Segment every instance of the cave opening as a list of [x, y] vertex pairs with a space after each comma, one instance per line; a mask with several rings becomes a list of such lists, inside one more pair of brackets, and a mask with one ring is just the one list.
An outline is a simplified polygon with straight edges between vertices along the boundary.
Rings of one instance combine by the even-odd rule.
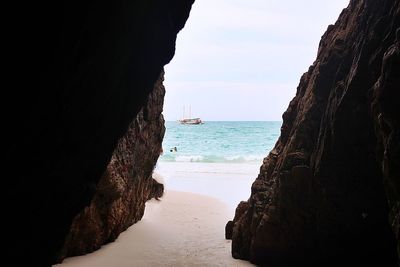
[[[263, 160], [273, 148], [279, 136], [282, 123], [282, 115], [295, 95], [299, 79], [316, 57], [319, 42], [328, 25], [334, 23], [342, 10], [348, 5], [348, 0], [331, 1], [327, 4], [315, 0], [299, 3], [276, 1], [218, 1], [207, 0], [195, 2], [185, 27], [178, 36], [176, 46], [176, 53], [173, 59], [165, 68], [164, 83], [166, 91], [163, 113], [166, 123], [166, 131], [163, 142], [163, 153], [159, 158], [155, 172], [164, 177], [167, 190], [187, 191], [221, 199], [228, 204], [232, 213], [240, 201], [248, 199], [252, 183], [257, 176]], [[179, 122], [187, 116], [201, 119], [203, 123], [198, 125], [186, 125]]]

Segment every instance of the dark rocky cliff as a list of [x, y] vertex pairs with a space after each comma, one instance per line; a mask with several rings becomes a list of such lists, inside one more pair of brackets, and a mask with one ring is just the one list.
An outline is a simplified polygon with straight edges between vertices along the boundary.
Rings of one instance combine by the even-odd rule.
[[153, 169], [160, 154], [162, 142], [165, 131], [164, 120], [162, 114], [165, 91], [163, 84], [163, 72], [157, 81], [144, 106], [129, 127], [124, 136], [120, 139], [104, 174], [98, 183], [95, 194], [90, 205], [75, 217], [60, 256], [60, 260], [67, 256], [79, 255], [94, 251], [104, 244], [115, 240], [121, 232], [142, 218], [145, 208], [145, 202], [152, 198], [158, 198], [162, 196], [164, 187], [152, 178]]
[[8, 17], [4, 32], [3, 62], [7, 67], [3, 82], [8, 87], [4, 87], [3, 100], [7, 100], [8, 108], [2, 105], [3, 123], [6, 135], [2, 153], [6, 156], [3, 172], [8, 174], [3, 185], [3, 196], [7, 201], [3, 211], [7, 215], [5, 236], [7, 262], [13, 262], [15, 266], [50, 266], [54, 261], [57, 253], [61, 248], [75, 216], [91, 203], [99, 181], [105, 171], [119, 140], [126, 132], [129, 125], [141, 109], [160, 74], [164, 65], [170, 61], [174, 53], [176, 36], [188, 17], [193, 0], [123, 0], [119, 1], [91, 0], [70, 1], [10, 2], [4, 5]]
[[227, 234], [232, 236], [232, 253], [235, 258], [248, 259], [255, 263], [279, 264], [293, 266], [300, 263], [304, 266], [398, 266], [396, 251], [399, 245], [400, 151], [400, 0], [352, 0], [347, 8], [341, 14], [335, 25], [329, 26], [321, 41], [316, 61], [302, 77], [295, 96], [284, 115], [281, 136], [261, 167], [259, 175], [253, 184], [250, 199], [238, 205], [234, 221], [227, 224]]

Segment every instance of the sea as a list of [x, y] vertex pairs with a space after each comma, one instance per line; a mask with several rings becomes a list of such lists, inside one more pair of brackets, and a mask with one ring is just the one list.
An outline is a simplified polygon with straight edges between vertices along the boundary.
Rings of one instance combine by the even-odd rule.
[[166, 131], [163, 143], [163, 153], [160, 157], [160, 162], [191, 162], [214, 163], [240, 163], [261, 164], [264, 157], [266, 157], [275, 144], [280, 134], [281, 121], [210, 121], [203, 124], [195, 125], [187, 125], [181, 124], [177, 121], [166, 121]]
[[242, 200], [246, 200], [250, 196], [252, 184], [259, 173], [263, 160], [274, 146], [279, 136], [282, 121], [207, 121], [203, 124], [197, 125], [184, 125], [174, 121], [167, 121], [166, 126], [166, 131], [163, 143], [163, 152], [158, 161], [153, 176], [163, 183], [166, 191], [181, 191], [203, 195], [215, 198], [225, 203], [233, 213], [238, 203]]

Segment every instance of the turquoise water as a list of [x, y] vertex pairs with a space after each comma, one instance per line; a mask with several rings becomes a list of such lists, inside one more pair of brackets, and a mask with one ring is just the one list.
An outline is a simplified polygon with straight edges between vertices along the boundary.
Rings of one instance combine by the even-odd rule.
[[178, 122], [172, 121], [166, 122], [166, 132], [163, 143], [163, 153], [160, 158], [160, 161], [169, 162], [191, 162], [224, 163], [261, 163], [263, 159], [273, 147], [280, 134], [281, 122], [255, 122], [251, 121], [241, 122], [216, 122], [212, 121], [199, 125], [183, 125]]

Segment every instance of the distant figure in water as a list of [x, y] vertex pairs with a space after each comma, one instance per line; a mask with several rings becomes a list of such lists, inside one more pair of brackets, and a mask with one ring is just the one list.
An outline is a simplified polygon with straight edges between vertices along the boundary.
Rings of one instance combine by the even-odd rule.
[[171, 147], [170, 152], [177, 152], [177, 148], [175, 147], [173, 148], [172, 149]]

